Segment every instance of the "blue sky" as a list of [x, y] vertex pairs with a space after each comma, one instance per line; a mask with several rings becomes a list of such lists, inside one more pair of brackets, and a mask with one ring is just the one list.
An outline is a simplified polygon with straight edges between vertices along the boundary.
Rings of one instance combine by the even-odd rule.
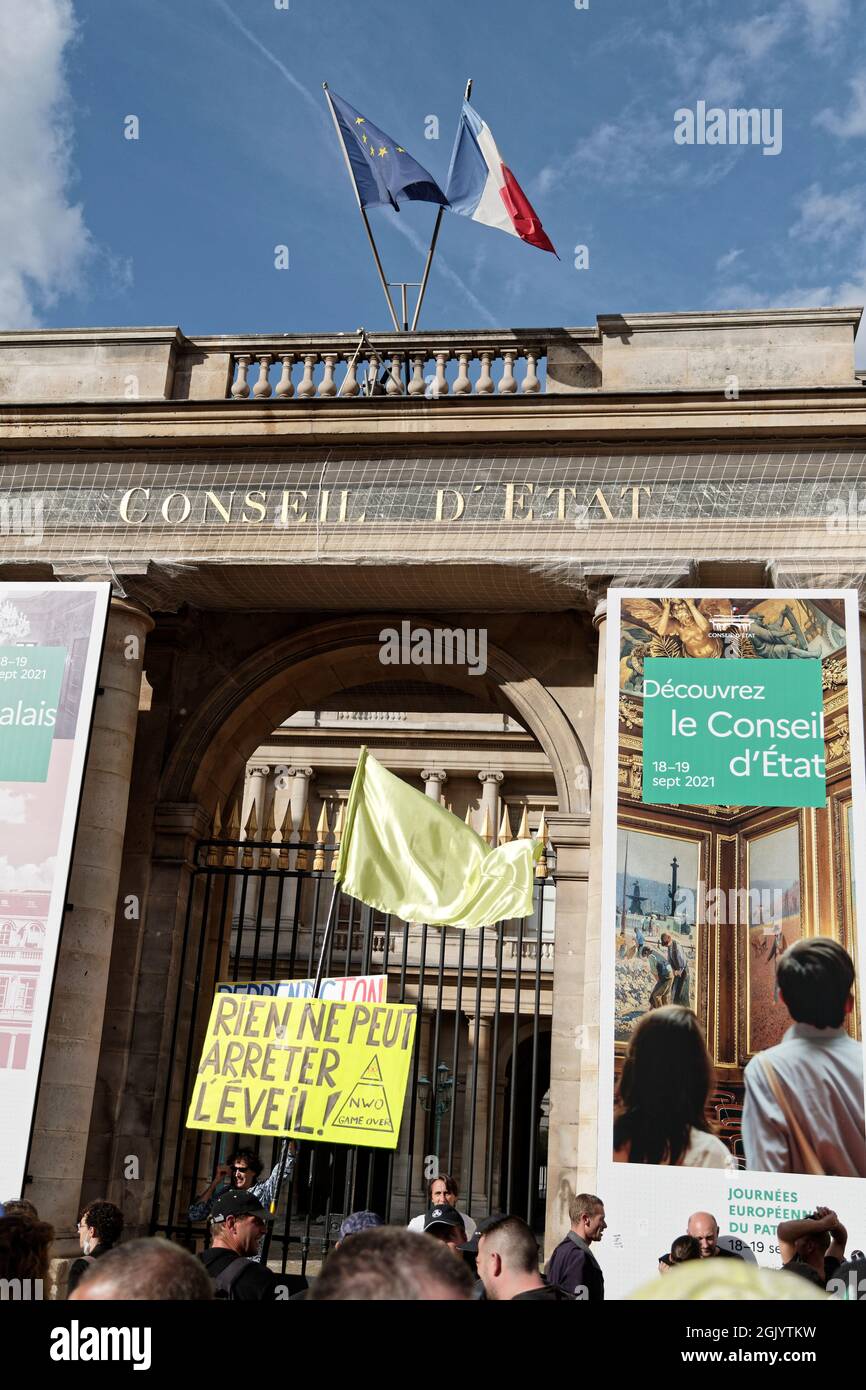
[[[0, 138], [6, 192], [0, 212], [0, 327], [178, 323], [187, 334], [383, 329], [387, 313], [320, 88], [323, 78], [444, 181], [465, 79], [474, 78], [473, 103], [488, 122], [504, 156], [535, 205], [562, 261], [492, 229], [446, 214], [421, 326], [590, 325], [597, 314], [864, 302], [866, 284], [866, 0], [782, 0], [764, 5], [732, 0], [593, 0], [581, 11], [569, 0], [437, 0], [437, 4], [293, 0], [171, 0], [19, 0], [0, 16], [0, 44], [15, 48], [0, 81]], [[754, 145], [676, 145], [674, 112], [703, 100], [710, 106], [782, 108], [782, 149], [772, 157]], [[370, 210], [390, 278], [418, 279], [435, 208], [411, 203], [399, 215]], [[290, 269], [274, 269], [274, 247], [288, 245]], [[589, 269], [575, 269], [574, 247], [589, 247]], [[139, 139], [123, 138], [127, 115], [140, 119]], [[440, 139], [425, 140], [425, 119], [439, 117]]]

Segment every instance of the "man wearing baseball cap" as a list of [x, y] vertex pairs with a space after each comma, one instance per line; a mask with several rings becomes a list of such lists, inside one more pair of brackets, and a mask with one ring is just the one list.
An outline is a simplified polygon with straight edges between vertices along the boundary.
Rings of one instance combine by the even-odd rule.
[[212, 1245], [199, 1256], [216, 1287], [216, 1296], [239, 1301], [275, 1301], [279, 1296], [280, 1281], [268, 1268], [257, 1261], [256, 1254], [268, 1220], [266, 1209], [252, 1192], [231, 1189], [222, 1193], [214, 1202], [210, 1218]]
[[423, 1228], [423, 1232], [444, 1243], [461, 1262], [463, 1257], [460, 1247], [466, 1242], [466, 1233], [463, 1218], [456, 1208], [447, 1203], [431, 1207], [426, 1214]]

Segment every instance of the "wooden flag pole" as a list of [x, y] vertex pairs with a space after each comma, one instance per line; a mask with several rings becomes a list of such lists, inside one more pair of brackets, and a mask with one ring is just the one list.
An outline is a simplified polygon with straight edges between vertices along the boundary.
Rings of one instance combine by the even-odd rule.
[[343, 137], [329, 91], [327, 82], [323, 82], [323, 87], [349, 175], [356, 197], [360, 214], [362, 218], [388, 307], [394, 330], [399, 332], [400, 328], [377, 248], [366, 212], [361, 202]]
[[[442, 219], [445, 209], [441, 204], [438, 209], [429, 250], [417, 299], [410, 331], [414, 332], [416, 329], [424, 297], [441, 226]], [[465, 90], [464, 101], [468, 101], [471, 95], [473, 84], [473, 79], [468, 79]]]

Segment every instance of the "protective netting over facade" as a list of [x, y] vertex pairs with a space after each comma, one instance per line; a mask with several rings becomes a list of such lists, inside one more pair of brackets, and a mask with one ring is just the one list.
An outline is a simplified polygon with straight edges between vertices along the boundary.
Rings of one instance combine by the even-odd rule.
[[[783, 567], [792, 554], [819, 574], [831, 537], [836, 580], [848, 556], [852, 583], [859, 579], [866, 542], [866, 449], [842, 449], [824, 448], [556, 453], [455, 452], [414, 457], [390, 451], [352, 456], [349, 450], [261, 452], [255, 462], [217, 449], [205, 460], [174, 451], [171, 460], [69, 456], [57, 461], [5, 462], [0, 467], [3, 559], [31, 565], [47, 561], [69, 573], [103, 567], [117, 574], [180, 570], [189, 565], [226, 567], [261, 563], [261, 603], [301, 608], [327, 597], [316, 593], [317, 569], [447, 565], [477, 567], [479, 575], [514, 568], [552, 588], [547, 598], [560, 603], [587, 587], [587, 575], [602, 573], [625, 580], [636, 567], [674, 575], [693, 559], [764, 559]], [[279, 570], [305, 566], [305, 592], [287, 596]], [[517, 575], [510, 576], [499, 598], [506, 603]], [[358, 581], [370, 602], [372, 574]], [[195, 600], [208, 604], [205, 590]]]

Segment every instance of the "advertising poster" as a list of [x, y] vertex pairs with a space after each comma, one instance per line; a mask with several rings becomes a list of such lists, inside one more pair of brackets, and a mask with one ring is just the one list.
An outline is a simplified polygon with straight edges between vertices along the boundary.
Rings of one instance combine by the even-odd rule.
[[609, 1222], [602, 1254], [609, 1297], [621, 1297], [648, 1281], [677, 1237], [716, 1220], [719, 1247], [765, 1266], [781, 1267], [777, 1225], [827, 1208], [860, 1229], [866, 1216], [866, 1134], [864, 1114], [861, 974], [863, 958], [862, 907], [858, 918], [857, 882], [863, 883], [864, 767], [858, 606], [853, 592], [618, 590], [609, 594], [605, 742], [605, 797], [599, 1183]]
[[0, 583], [0, 1192], [5, 1198], [21, 1191], [50, 1001], [110, 593], [109, 584]]

